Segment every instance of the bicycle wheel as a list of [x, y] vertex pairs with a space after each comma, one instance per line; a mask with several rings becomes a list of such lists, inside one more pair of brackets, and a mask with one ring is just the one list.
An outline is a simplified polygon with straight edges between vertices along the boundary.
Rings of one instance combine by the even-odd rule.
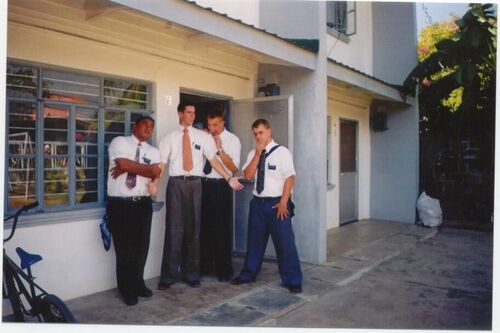
[[4, 264], [4, 281], [6, 285], [6, 292], [12, 308], [13, 314], [13, 322], [25, 322], [22, 307], [22, 302], [19, 296], [19, 292], [15, 284], [14, 277], [9, 267]]
[[41, 315], [44, 322], [53, 323], [75, 323], [76, 321], [73, 315], [69, 309], [66, 305], [61, 299], [56, 296], [52, 294], [48, 294], [39, 300], [39, 305]]

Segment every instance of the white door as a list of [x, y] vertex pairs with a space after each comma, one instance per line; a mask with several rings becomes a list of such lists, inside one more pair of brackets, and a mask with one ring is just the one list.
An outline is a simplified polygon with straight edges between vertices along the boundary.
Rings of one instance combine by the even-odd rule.
[[[251, 127], [252, 123], [259, 118], [263, 118], [269, 121], [272, 128], [272, 137], [278, 143], [287, 147], [293, 153], [293, 96], [274, 96], [240, 100], [232, 100], [230, 110], [230, 122], [232, 130], [239, 138], [242, 146], [240, 168], [242, 167], [246, 160], [249, 151], [255, 147], [255, 143]], [[254, 185], [254, 181], [244, 181], [245, 188], [235, 193], [234, 222], [234, 227], [233, 231], [234, 239], [233, 246], [235, 251], [242, 252], [246, 252], [248, 215], [249, 209], [249, 203], [253, 195], [252, 193]], [[269, 243], [266, 251], [266, 256], [275, 256], [274, 248]]]
[[358, 154], [357, 150], [358, 134], [358, 123], [355, 121], [340, 119], [340, 165], [339, 188], [339, 220], [340, 224], [354, 221], [358, 219], [358, 193], [357, 189], [358, 179]]

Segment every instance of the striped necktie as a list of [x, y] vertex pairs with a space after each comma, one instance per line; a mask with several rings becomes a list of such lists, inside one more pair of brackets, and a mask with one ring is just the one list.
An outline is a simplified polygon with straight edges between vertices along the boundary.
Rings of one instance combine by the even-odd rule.
[[[127, 188], [132, 189], [136, 186], [137, 174], [128, 172], [130, 173], [127, 173], [126, 184]], [[135, 161], [138, 162], [139, 162], [140, 150], [141, 145], [140, 142], [137, 146], [135, 157]]]

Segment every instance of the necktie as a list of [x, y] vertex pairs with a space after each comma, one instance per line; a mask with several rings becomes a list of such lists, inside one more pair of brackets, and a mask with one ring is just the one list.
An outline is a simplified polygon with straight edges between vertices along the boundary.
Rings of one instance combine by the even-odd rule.
[[208, 159], [207, 159], [205, 163], [205, 165], [203, 171], [205, 175], [207, 175], [211, 173], [212, 171], [212, 167]]
[[186, 171], [191, 171], [193, 168], [193, 163], [191, 147], [191, 143], [188, 131], [188, 129], [184, 127], [183, 134], [182, 154], [183, 158], [183, 169]]
[[[137, 174], [133, 173], [127, 173], [126, 184], [127, 188], [129, 189], [133, 189], [136, 185]], [[141, 144], [139, 143], [136, 150], [135, 157], [135, 161], [139, 163], [140, 149]]]
[[258, 167], [257, 175], [256, 188], [257, 193], [259, 194], [263, 191], [264, 187], [265, 166], [266, 154], [266, 150], [264, 149], [261, 153], [259, 160]]

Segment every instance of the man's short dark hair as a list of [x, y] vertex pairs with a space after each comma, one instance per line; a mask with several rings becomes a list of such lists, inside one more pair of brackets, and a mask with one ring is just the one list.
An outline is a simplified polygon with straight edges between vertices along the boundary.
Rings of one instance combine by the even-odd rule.
[[252, 129], [259, 127], [261, 125], [268, 129], [271, 127], [269, 123], [266, 119], [258, 119], [252, 123]]
[[224, 112], [222, 109], [218, 108], [214, 109], [211, 109], [207, 114], [207, 119], [213, 119], [218, 117], [224, 120]]
[[192, 103], [186, 102], [180, 102], [177, 107], [177, 111], [180, 112], [184, 112], [186, 107], [189, 106], [194, 106], [192, 107], [196, 106]]
[[143, 121], [145, 120], [149, 120], [152, 121], [154, 127], [155, 123], [155, 120], [151, 117], [147, 115], [142, 115], [140, 116], [135, 121], [135, 125], [137, 125]]

